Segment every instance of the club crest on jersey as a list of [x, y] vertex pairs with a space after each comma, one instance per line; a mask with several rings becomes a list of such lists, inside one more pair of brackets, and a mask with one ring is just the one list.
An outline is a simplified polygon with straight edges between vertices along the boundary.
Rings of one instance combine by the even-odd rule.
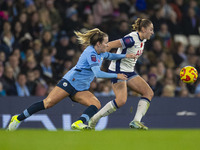
[[63, 85], [65, 87], [68, 85], [67, 82], [64, 82]]
[[126, 44], [128, 44], [132, 41], [128, 38], [126, 38], [125, 41]]
[[95, 55], [91, 55], [91, 60], [94, 62], [96, 62], [96, 56]]

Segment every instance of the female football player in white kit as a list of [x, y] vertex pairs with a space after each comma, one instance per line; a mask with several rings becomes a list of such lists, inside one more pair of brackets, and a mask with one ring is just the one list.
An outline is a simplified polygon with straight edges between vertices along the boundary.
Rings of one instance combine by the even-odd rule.
[[113, 90], [116, 96], [116, 99], [109, 102], [98, 112], [90, 119], [89, 124], [90, 128], [95, 128], [96, 124], [100, 118], [108, 115], [112, 113], [125, 104], [127, 100], [127, 86], [132, 90], [137, 92], [137, 93], [141, 94], [141, 98], [139, 101], [137, 109], [135, 116], [131, 122], [129, 123], [130, 128], [142, 129], [147, 130], [148, 128], [142, 123], [141, 122], [142, 117], [144, 116], [149, 107], [152, 98], [154, 94], [152, 90], [146, 81], [137, 74], [134, 70], [135, 65], [138, 57], [139, 57], [143, 54], [144, 45], [147, 39], [151, 39], [150, 38], [154, 33], [153, 29], [154, 29], [152, 22], [150, 21], [151, 20], [138, 18], [132, 26], [134, 31], [130, 33], [126, 36], [124, 37], [132, 37], [126, 39], [126, 43], [130, 43], [134, 44], [133, 46], [129, 48], [125, 48], [125, 47], [120, 40], [117, 40], [109, 42], [107, 50], [109, 51], [111, 48], [115, 47], [119, 47], [117, 51], [117, 54], [127, 54], [132, 53], [136, 55], [137, 57], [136, 59], [131, 59], [113, 60], [110, 65], [109, 68], [109, 72], [114, 73], [123, 73], [127, 75], [128, 79], [127, 81], [120, 80], [116, 79], [111, 79], [112, 85]]

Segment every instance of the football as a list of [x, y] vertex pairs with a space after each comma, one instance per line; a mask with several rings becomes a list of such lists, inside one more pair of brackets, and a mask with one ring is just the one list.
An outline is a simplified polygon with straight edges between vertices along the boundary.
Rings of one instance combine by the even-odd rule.
[[198, 74], [197, 70], [193, 67], [191, 66], [186, 66], [182, 68], [180, 72], [180, 79], [185, 83], [193, 83], [197, 80]]

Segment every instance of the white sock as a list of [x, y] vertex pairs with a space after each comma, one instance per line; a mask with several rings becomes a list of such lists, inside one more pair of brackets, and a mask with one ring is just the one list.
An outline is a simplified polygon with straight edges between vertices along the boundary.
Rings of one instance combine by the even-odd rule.
[[92, 120], [98, 122], [101, 117], [103, 117], [107, 116], [112, 113], [116, 111], [117, 108], [116, 107], [113, 101], [108, 102], [102, 109], [101, 109], [91, 118]]
[[148, 101], [145, 99], [141, 99], [138, 103], [137, 111], [136, 112], [135, 116], [133, 120], [135, 121], [139, 121], [140, 122], [142, 118], [146, 113], [150, 105], [149, 101]]

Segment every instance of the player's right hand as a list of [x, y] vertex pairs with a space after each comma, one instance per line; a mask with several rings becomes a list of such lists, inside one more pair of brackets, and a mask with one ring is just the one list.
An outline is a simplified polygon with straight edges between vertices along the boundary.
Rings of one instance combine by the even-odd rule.
[[126, 54], [126, 58], [130, 58], [134, 59], [134, 60], [138, 58], [139, 57], [135, 54], [131, 53], [130, 54]]
[[127, 80], [127, 78], [128, 80], [127, 75], [119, 73], [118, 75], [117, 73], [117, 79], [123, 80]]

